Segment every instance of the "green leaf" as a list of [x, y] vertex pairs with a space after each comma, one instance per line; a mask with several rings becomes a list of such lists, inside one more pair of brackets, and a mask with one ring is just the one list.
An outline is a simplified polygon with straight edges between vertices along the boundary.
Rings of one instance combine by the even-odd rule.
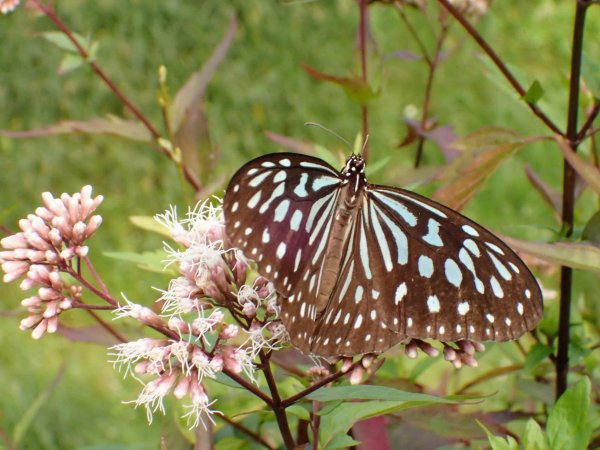
[[592, 429], [589, 419], [591, 385], [588, 378], [584, 378], [574, 386], [568, 389], [559, 399], [550, 413], [547, 423], [547, 432], [551, 448], [554, 450], [586, 449], [591, 435]]
[[309, 399], [323, 402], [356, 399], [357, 400], [384, 400], [398, 402], [418, 401], [423, 402], [448, 404], [449, 403], [456, 403], [460, 399], [452, 399], [405, 391], [383, 386], [363, 385], [361, 386], [340, 386], [320, 389], [308, 395]]
[[359, 445], [361, 441], [356, 441], [350, 436], [346, 434], [336, 436], [329, 442], [325, 448], [325, 450], [337, 450], [350, 448]]
[[66, 53], [60, 63], [57, 71], [59, 75], [63, 75], [78, 68], [82, 66], [85, 62], [82, 57], [78, 54]]
[[593, 243], [600, 246], [600, 211], [596, 211], [588, 221], [585, 226], [581, 236], [583, 240]]
[[337, 436], [345, 434], [357, 421], [401, 410], [439, 403], [436, 397], [426, 396], [437, 400], [435, 401], [428, 400], [416, 401], [372, 401], [347, 403], [347, 402], [338, 404], [335, 408], [320, 411], [321, 421], [319, 441], [322, 446], [328, 445]]
[[[73, 53], [77, 53], [78, 51], [76, 47], [70, 39], [63, 32], [55, 31], [41, 33], [41, 36], [49, 42], [61, 49]], [[80, 44], [84, 42], [77, 39]]]
[[172, 237], [167, 227], [160, 223], [156, 221], [153, 217], [149, 216], [130, 216], [129, 219], [132, 224], [141, 229], [162, 235], [169, 238], [173, 238]]
[[538, 423], [533, 419], [529, 419], [526, 425], [525, 431], [523, 437], [523, 447], [528, 450], [551, 450], [546, 434], [543, 431]]
[[246, 449], [248, 445], [247, 441], [240, 438], [234, 437], [227, 437], [220, 439], [216, 442], [215, 446], [215, 450], [241, 450]]
[[343, 163], [343, 159], [341, 162], [339, 156], [332, 151], [320, 145], [315, 144], [314, 149], [315, 155], [329, 164], [333, 167], [336, 168], [340, 167]]
[[600, 272], [600, 247], [586, 243], [563, 242], [545, 243], [538, 243], [525, 241], [503, 236], [502, 239], [510, 246], [518, 250], [556, 264], [570, 267], [577, 269]]
[[528, 103], [534, 105], [541, 99], [544, 93], [544, 90], [538, 80], [534, 80], [523, 97], [524, 100]]
[[310, 414], [308, 410], [300, 405], [296, 404], [286, 408], [286, 412], [287, 412], [303, 420], [309, 421], [310, 419]]
[[530, 373], [534, 369], [545, 359], [552, 353], [553, 349], [549, 346], [542, 344], [536, 344], [531, 347], [528, 353], [523, 369], [524, 373]]
[[105, 118], [94, 118], [84, 121], [63, 121], [41, 128], [24, 131], [19, 131], [15, 132], [6, 130], [0, 130], [0, 135], [4, 135], [13, 138], [34, 138], [58, 135], [79, 133], [97, 135], [112, 135], [142, 142], [149, 143], [153, 141], [152, 135], [149, 132], [140, 122], [127, 120], [121, 118], [116, 116], [109, 115]]
[[171, 274], [176, 272], [174, 270], [165, 269], [165, 265], [166, 253], [162, 250], [155, 250], [157, 251], [139, 253], [129, 252], [103, 252], [104, 255], [110, 258], [136, 263], [140, 268], [149, 271], [164, 274]]
[[370, 176], [384, 168], [389, 165], [390, 157], [391, 156], [387, 156], [382, 158], [373, 163], [370, 163], [366, 168], [367, 175]]
[[477, 420], [477, 422], [487, 435], [490, 444], [493, 450], [519, 450], [518, 443], [511, 436], [507, 436], [506, 441], [503, 437], [496, 436], [489, 431], [481, 422]]
[[360, 105], [364, 106], [379, 95], [379, 91], [375, 91], [368, 83], [360, 77], [356, 76], [350, 77], [341, 77], [321, 72], [307, 65], [303, 65], [304, 70], [313, 78], [320, 81], [324, 81], [332, 83], [342, 87], [345, 92], [351, 100]]

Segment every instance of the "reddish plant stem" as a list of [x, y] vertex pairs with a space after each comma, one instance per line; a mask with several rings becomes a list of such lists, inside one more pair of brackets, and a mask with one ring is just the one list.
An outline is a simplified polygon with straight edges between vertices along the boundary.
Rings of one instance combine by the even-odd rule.
[[326, 377], [305, 389], [294, 395], [282, 401], [281, 403], [284, 408], [286, 408], [292, 405], [301, 400], [305, 397], [311, 393], [349, 373], [356, 367], [362, 363], [359, 359], [349, 367], [347, 371], [339, 371]]
[[[511, 85], [522, 98], [526, 93], [526, 91], [499, 56], [487, 42], [458, 10], [451, 4], [449, 0], [438, 0], [438, 2], [451, 13], [467, 32], [490, 58]], [[565, 133], [535, 104], [527, 102], [529, 108], [545, 125], [555, 133], [565, 137]]]
[[100, 287], [100, 288], [105, 295], [110, 295], [108, 288], [105, 284], [102, 279], [97, 272], [91, 261], [88, 256], [84, 256], [83, 260], [95, 281]]
[[[103, 81], [115, 95], [119, 100], [146, 128], [150, 133], [155, 141], [162, 137], [157, 129], [132, 101], [127, 98], [124, 94], [112, 80], [97, 63], [89, 59], [89, 53], [83, 48], [67, 25], [57, 16], [55, 9], [51, 6], [45, 4], [38, 0], [32, 0], [38, 9], [43, 13], [63, 32], [76, 48], [79, 53], [86, 61], [90, 67]], [[182, 170], [186, 180], [190, 183], [196, 192], [201, 191], [201, 185], [191, 173], [182, 165]], [[173, 159], [172, 151], [160, 145], [158, 145], [160, 152], [171, 159]]]
[[[432, 58], [427, 57], [427, 55], [423, 55], [428, 66], [428, 75], [425, 89], [421, 121], [421, 132], [424, 132], [429, 118], [429, 113], [434, 77], [439, 62], [442, 46], [447, 34], [449, 28], [449, 24], [443, 23], [439, 34], [436, 39], [436, 44], [433, 56]], [[420, 136], [418, 141], [414, 167], [417, 168], [420, 164], [425, 140], [424, 136]]]
[[69, 274], [77, 281], [94, 294], [108, 303], [113, 306], [118, 306], [118, 302], [108, 293], [103, 292], [95, 287], [82, 276], [73, 268], [69, 267], [64, 270]]
[[285, 445], [288, 450], [292, 450], [297, 446], [292, 435], [284, 406], [281, 399], [273, 373], [271, 369], [269, 357], [262, 350], [259, 354], [259, 356], [261, 363], [260, 367], [265, 377], [272, 399], [271, 408], [274, 412], [279, 429]]
[[[367, 0], [358, 0], [360, 14], [359, 27], [359, 46], [361, 61], [361, 79], [367, 87], [368, 77], [367, 52], [367, 45], [366, 40], [368, 16], [367, 5]], [[362, 154], [365, 162], [368, 162], [368, 157], [369, 145], [368, 141], [369, 129], [369, 110], [366, 103], [361, 106], [362, 127], [363, 147]]]
[[318, 415], [319, 407], [319, 402], [313, 400], [312, 405], [313, 410], [312, 413], [312, 418], [313, 440], [313, 450], [318, 450], [319, 440], [320, 416]]
[[[570, 74], [569, 99], [566, 137], [573, 151], [577, 151], [578, 139], [578, 116], [581, 69], [586, 10], [590, 3], [586, 1], [576, 1], [576, 7], [573, 34]], [[570, 318], [572, 286], [572, 276], [573, 272], [570, 267], [561, 266], [560, 291], [561, 295], [558, 337], [558, 346], [556, 362], [556, 400], [566, 391], [569, 366], [569, 360], [568, 349], [570, 341]], [[562, 224], [568, 238], [572, 234], [574, 219], [575, 191], [575, 171], [565, 158], [563, 166]]]
[[600, 112], [600, 103], [596, 103], [587, 117], [585, 122], [578, 133], [577, 138], [579, 142], [580, 142], [587, 137], [587, 134], [591, 127], [594, 121], [598, 116]]

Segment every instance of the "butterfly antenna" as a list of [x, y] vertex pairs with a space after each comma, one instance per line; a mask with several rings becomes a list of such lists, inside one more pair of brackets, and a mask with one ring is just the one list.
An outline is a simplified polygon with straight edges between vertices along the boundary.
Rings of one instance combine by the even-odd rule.
[[321, 124], [314, 122], [307, 122], [303, 125], [308, 126], [314, 126], [323, 129], [323, 130], [328, 132], [343, 142], [350, 148], [351, 148], [351, 144], [345, 139], [341, 136], [332, 130], [328, 128]]
[[367, 146], [369, 138], [369, 135], [367, 134], [364, 141], [361, 153], [362, 154], [364, 155], [365, 153], [365, 149]]

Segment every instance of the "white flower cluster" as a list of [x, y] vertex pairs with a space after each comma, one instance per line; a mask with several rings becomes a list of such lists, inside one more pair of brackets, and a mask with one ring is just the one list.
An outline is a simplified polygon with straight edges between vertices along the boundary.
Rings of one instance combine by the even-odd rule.
[[179, 399], [187, 397], [191, 400], [186, 417], [190, 426], [195, 427], [207, 417], [211, 420], [213, 402], [208, 398], [205, 381], [222, 372], [245, 375], [251, 382], [256, 382], [254, 361], [261, 351], [267, 352], [277, 349], [288, 338], [283, 326], [277, 319], [278, 311], [272, 286], [260, 276], [251, 285], [245, 283], [249, 266], [239, 252], [225, 248], [221, 207], [205, 200], [180, 221], [174, 208], [157, 217], [158, 221], [169, 229], [171, 236], [182, 248], [167, 247], [168, 265], [177, 265], [179, 276], [171, 281], [167, 290], [160, 292], [161, 315], [145, 307], [128, 302], [116, 311], [117, 317], [129, 316], [158, 329], [167, 329], [173, 337], [165, 339], [142, 339], [113, 346], [111, 355], [113, 363], [120, 367], [126, 367], [126, 374], [152, 376], [134, 403], [145, 406], [150, 421], [154, 412], [164, 412], [163, 399], [171, 393]]

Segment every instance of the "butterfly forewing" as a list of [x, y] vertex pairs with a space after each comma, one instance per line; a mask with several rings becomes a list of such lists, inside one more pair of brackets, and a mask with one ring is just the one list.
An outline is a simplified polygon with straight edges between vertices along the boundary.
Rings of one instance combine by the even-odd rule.
[[288, 329], [292, 343], [305, 352], [325, 356], [380, 352], [407, 338], [432, 338], [444, 341], [464, 339], [500, 341], [517, 338], [536, 325], [542, 314], [541, 290], [527, 267], [509, 247], [487, 230], [451, 209], [411, 192], [391, 187], [369, 185], [363, 175], [364, 165], [360, 157], [352, 157], [340, 175], [322, 160], [294, 154], [276, 154], [259, 158], [244, 166], [233, 178], [227, 190], [224, 205], [227, 235], [248, 257], [257, 261], [258, 271], [273, 282], [281, 300], [282, 320]]

